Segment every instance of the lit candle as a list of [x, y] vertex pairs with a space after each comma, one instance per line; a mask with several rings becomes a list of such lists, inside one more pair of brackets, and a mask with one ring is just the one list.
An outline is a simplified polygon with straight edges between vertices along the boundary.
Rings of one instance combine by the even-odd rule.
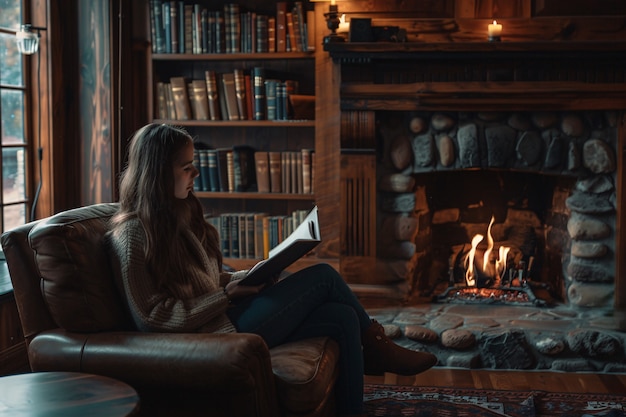
[[341, 16], [339, 26], [337, 30], [338, 33], [345, 32], [349, 32], [350, 26], [349, 22], [346, 22], [345, 18], [345, 14], [341, 14], [343, 15]]
[[331, 6], [337, 5], [336, 4], [336, 0], [331, 0]]
[[502, 25], [497, 23], [494, 19], [493, 23], [488, 25], [488, 36], [490, 40], [499, 40], [501, 35], [502, 29]]

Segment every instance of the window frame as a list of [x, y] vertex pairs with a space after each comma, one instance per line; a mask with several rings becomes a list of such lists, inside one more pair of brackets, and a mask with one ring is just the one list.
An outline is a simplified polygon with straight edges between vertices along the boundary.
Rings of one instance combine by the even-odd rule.
[[[0, 142], [0, 152], [4, 153], [6, 149], [23, 149], [24, 153], [23, 163], [24, 181], [23, 195], [16, 199], [9, 202], [5, 201], [4, 190], [4, 172], [3, 168], [4, 158], [0, 158], [0, 170], [2, 177], [0, 184], [0, 227], [3, 232], [15, 226], [26, 223], [32, 220], [31, 211], [33, 200], [33, 144], [36, 139], [33, 134], [33, 122], [35, 110], [33, 105], [34, 89], [34, 82], [40, 83], [40, 79], [33, 73], [32, 58], [22, 55], [20, 61], [22, 76], [21, 85], [4, 84], [0, 78], [0, 91], [5, 92], [10, 91], [21, 92], [22, 98], [23, 117], [22, 115], [23, 142], [11, 144]], [[18, 224], [5, 224], [6, 209], [23, 206], [23, 216]], [[22, 21], [28, 21], [29, 2], [25, 0], [20, 0]], [[17, 29], [0, 27], [0, 33], [10, 36], [15, 37]], [[0, 117], [0, 129], [3, 121]], [[0, 113], [3, 107], [0, 102]], [[41, 59], [38, 55], [35, 59]]]

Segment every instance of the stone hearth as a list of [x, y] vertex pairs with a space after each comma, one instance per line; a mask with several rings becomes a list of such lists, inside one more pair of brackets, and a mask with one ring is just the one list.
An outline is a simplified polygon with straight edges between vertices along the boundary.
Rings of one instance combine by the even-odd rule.
[[489, 305], [439, 304], [416, 304], [402, 307], [384, 307], [367, 309], [371, 316], [384, 325], [386, 333], [399, 344], [414, 350], [427, 351], [437, 355], [440, 367], [530, 370], [542, 370], [579, 372], [626, 373], [626, 317], [592, 311], [576, 312], [564, 305], [551, 308]]

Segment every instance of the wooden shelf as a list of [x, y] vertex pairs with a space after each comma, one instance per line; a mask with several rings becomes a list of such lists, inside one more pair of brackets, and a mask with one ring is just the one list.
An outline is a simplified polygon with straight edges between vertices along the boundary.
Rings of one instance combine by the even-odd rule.
[[411, 57], [417, 58], [426, 54], [438, 53], [444, 55], [461, 55], [465, 53], [478, 53], [487, 55], [510, 53], [531, 55], [535, 57], [540, 53], [553, 54], [577, 53], [584, 52], [588, 54], [623, 54], [626, 50], [626, 42], [619, 40], [614, 42], [602, 41], [565, 41], [557, 42], [553, 41], [513, 42], [418, 42], [395, 43], [389, 42], [356, 43], [352, 42], [338, 43], [328, 43], [324, 45], [324, 50], [330, 53], [331, 57], [360, 60], [381, 59], [405, 59]]
[[309, 52], [291, 52], [259, 53], [245, 53], [201, 54], [152, 54], [152, 60], [169, 61], [231, 61], [254, 60], [259, 60], [312, 59], [314, 58], [314, 51]]
[[305, 201], [310, 200], [315, 200], [315, 195], [311, 194], [297, 194], [275, 193], [240, 192], [240, 191], [227, 192], [209, 191], [195, 191], [196, 196], [199, 198], [216, 198], [240, 200], [244, 199], [249, 200], [301, 200]]
[[247, 120], [233, 121], [221, 120], [217, 121], [201, 120], [183, 120], [155, 119], [152, 123], [158, 123], [171, 124], [181, 126], [210, 127], [269, 127], [273, 128], [284, 127], [294, 128], [315, 127], [315, 120]]

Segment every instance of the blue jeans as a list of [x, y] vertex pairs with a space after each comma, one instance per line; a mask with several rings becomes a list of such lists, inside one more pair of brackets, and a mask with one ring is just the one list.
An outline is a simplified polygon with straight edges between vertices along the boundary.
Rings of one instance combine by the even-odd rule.
[[340, 348], [339, 373], [336, 389], [338, 412], [343, 413], [361, 413], [363, 409], [363, 361], [361, 341], [361, 333], [371, 325], [371, 319], [338, 272], [327, 264], [318, 264], [294, 273], [274, 285], [262, 290], [259, 294], [236, 303], [227, 313], [229, 317], [239, 332], [256, 333], [263, 337], [270, 348], [287, 342], [326, 335], [338, 342]]

